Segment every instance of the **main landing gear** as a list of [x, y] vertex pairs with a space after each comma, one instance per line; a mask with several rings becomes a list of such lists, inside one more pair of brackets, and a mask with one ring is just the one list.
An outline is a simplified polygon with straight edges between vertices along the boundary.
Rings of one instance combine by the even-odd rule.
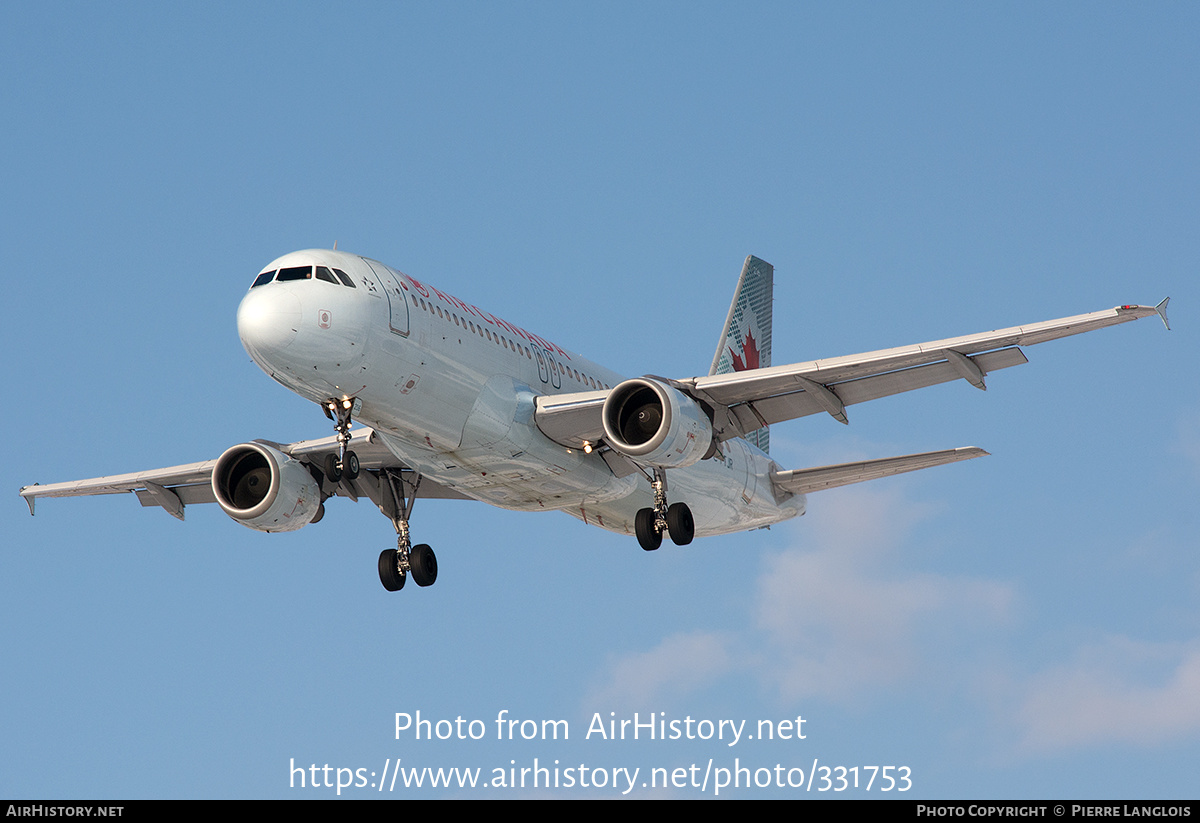
[[343, 479], [354, 480], [359, 476], [360, 462], [356, 454], [346, 448], [351, 438], [350, 431], [353, 416], [361, 410], [361, 401], [357, 398], [329, 399], [321, 404], [327, 417], [335, 422], [339, 447], [338, 455], [329, 454], [325, 460], [324, 471], [330, 481], [336, 483]]
[[667, 483], [664, 469], [655, 467], [651, 483], [654, 495], [654, 507], [640, 509], [635, 516], [635, 532], [639, 543], [645, 551], [654, 551], [661, 546], [664, 531], [668, 532], [675, 545], [687, 545], [693, 540], [695, 531], [693, 517], [689, 507], [685, 503], [677, 502], [668, 506], [666, 500]]
[[[422, 476], [415, 472], [383, 467], [378, 472], [378, 489], [373, 480], [374, 470], [367, 473], [372, 477], [369, 493], [385, 515], [391, 519], [397, 533], [397, 548], [384, 550], [378, 558], [378, 572], [383, 588], [393, 592], [402, 589], [410, 576], [419, 587], [431, 586], [436, 580], [438, 572], [436, 555], [428, 544], [411, 545], [408, 524]], [[361, 411], [362, 403], [359, 398], [330, 398], [321, 404], [326, 416], [334, 422], [339, 446], [338, 454], [328, 454], [322, 468], [329, 481], [336, 484], [344, 480], [352, 481], [360, 476], [360, 461], [355, 452], [347, 448], [351, 440], [350, 429], [353, 417]], [[320, 520], [324, 514], [323, 502], [311, 523]]]
[[397, 548], [385, 550], [379, 556], [378, 569], [381, 582], [385, 589], [393, 592], [402, 589], [410, 575], [416, 584], [423, 587], [430, 586], [436, 581], [438, 569], [436, 557], [431, 547], [426, 544], [411, 545], [408, 522], [417, 494], [421, 479], [419, 473], [411, 480], [404, 478], [403, 473], [390, 469], [383, 469], [381, 473], [381, 480], [386, 480], [387, 488], [390, 493], [390, 505], [385, 513], [390, 517], [397, 532]]

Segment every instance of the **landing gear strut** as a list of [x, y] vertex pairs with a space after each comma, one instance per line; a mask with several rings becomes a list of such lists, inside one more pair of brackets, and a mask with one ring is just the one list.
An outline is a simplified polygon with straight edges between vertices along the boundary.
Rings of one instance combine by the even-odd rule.
[[695, 531], [693, 517], [689, 507], [684, 503], [680, 502], [668, 506], [666, 497], [667, 487], [665, 470], [654, 467], [651, 482], [654, 498], [654, 508], [644, 508], [638, 511], [635, 518], [635, 532], [639, 543], [645, 551], [654, 551], [660, 547], [663, 533], [667, 532], [676, 545], [687, 545], [692, 541]]
[[378, 567], [381, 584], [389, 591], [400, 591], [410, 574], [417, 586], [431, 586], [437, 579], [437, 560], [432, 548], [426, 544], [411, 545], [408, 521], [414, 505], [421, 479], [419, 473], [411, 480], [404, 478], [403, 473], [390, 469], [381, 471], [381, 480], [385, 479], [391, 496], [389, 510], [385, 512], [392, 521], [397, 533], [397, 549], [384, 550], [380, 555]]
[[350, 431], [353, 416], [361, 410], [361, 400], [357, 398], [328, 399], [322, 405], [327, 417], [335, 422], [335, 428], [339, 445], [339, 452], [337, 456], [331, 454], [327, 456], [324, 468], [326, 475], [330, 481], [336, 483], [342, 479], [353, 480], [359, 476], [360, 463], [356, 454], [347, 448], [351, 438]]

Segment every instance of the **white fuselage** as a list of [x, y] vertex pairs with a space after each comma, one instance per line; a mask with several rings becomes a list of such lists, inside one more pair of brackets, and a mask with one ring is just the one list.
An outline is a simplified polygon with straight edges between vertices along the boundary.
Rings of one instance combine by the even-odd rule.
[[[239, 337], [255, 362], [281, 384], [313, 402], [356, 396], [363, 403], [356, 419], [372, 427], [380, 439], [406, 465], [437, 482], [492, 505], [519, 510], [562, 510], [593, 525], [632, 535], [636, 510], [654, 504], [649, 483], [640, 472], [618, 479], [598, 453], [568, 448], [547, 438], [533, 421], [536, 396], [603, 390], [617, 385], [625, 378], [539, 336], [373, 260], [340, 251], [310, 250], [284, 255], [263, 271], [313, 265], [342, 270], [355, 287], [314, 278], [268, 282], [251, 288], [238, 309]], [[782, 521], [804, 512], [804, 496], [783, 493], [778, 500], [769, 476], [774, 465], [768, 456], [741, 439], [722, 442], [723, 454], [668, 473], [670, 500], [689, 503], [698, 536], [741, 531]]]

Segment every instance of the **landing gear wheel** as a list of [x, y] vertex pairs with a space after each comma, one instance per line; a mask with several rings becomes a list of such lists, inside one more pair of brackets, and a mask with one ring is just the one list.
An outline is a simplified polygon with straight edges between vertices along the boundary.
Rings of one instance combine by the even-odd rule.
[[436, 582], [438, 569], [436, 557], [429, 544], [419, 544], [413, 547], [409, 556], [410, 570], [415, 583], [419, 586], [426, 587]]
[[690, 509], [685, 503], [677, 502], [669, 507], [666, 514], [667, 527], [671, 538], [674, 543], [681, 546], [689, 544], [695, 535], [694, 520]]
[[407, 577], [405, 573], [400, 571], [398, 567], [398, 553], [394, 548], [381, 552], [378, 563], [379, 576], [382, 584], [387, 591], [392, 592], [398, 591], [404, 587]]
[[360, 469], [360, 463], [358, 458], [354, 451], [346, 451], [344, 459], [341, 462], [341, 467], [344, 478], [348, 480], [353, 480], [358, 477]]
[[653, 551], [659, 548], [662, 542], [662, 534], [655, 527], [655, 511], [650, 508], [643, 508], [638, 511], [635, 517], [635, 532], [639, 543], [645, 551]]
[[324, 471], [326, 476], [331, 482], [336, 483], [342, 479], [343, 473], [338, 459], [336, 455], [331, 453], [325, 458], [324, 467]]

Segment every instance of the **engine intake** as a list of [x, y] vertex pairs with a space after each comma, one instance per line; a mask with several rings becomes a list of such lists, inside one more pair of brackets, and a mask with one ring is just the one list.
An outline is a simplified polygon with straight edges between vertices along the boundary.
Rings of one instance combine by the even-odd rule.
[[311, 522], [321, 503], [319, 486], [303, 464], [273, 448], [257, 443], [245, 443], [230, 448], [219, 457], [213, 470], [211, 484], [219, 506], [232, 518], [252, 529], [267, 532], [294, 531]]
[[706, 455], [712, 442], [712, 424], [703, 410], [694, 400], [671, 386], [649, 378], [634, 378], [621, 383], [611, 391], [603, 406], [602, 419], [607, 441], [616, 451], [647, 464], [668, 468], [684, 467], [696, 463]]

